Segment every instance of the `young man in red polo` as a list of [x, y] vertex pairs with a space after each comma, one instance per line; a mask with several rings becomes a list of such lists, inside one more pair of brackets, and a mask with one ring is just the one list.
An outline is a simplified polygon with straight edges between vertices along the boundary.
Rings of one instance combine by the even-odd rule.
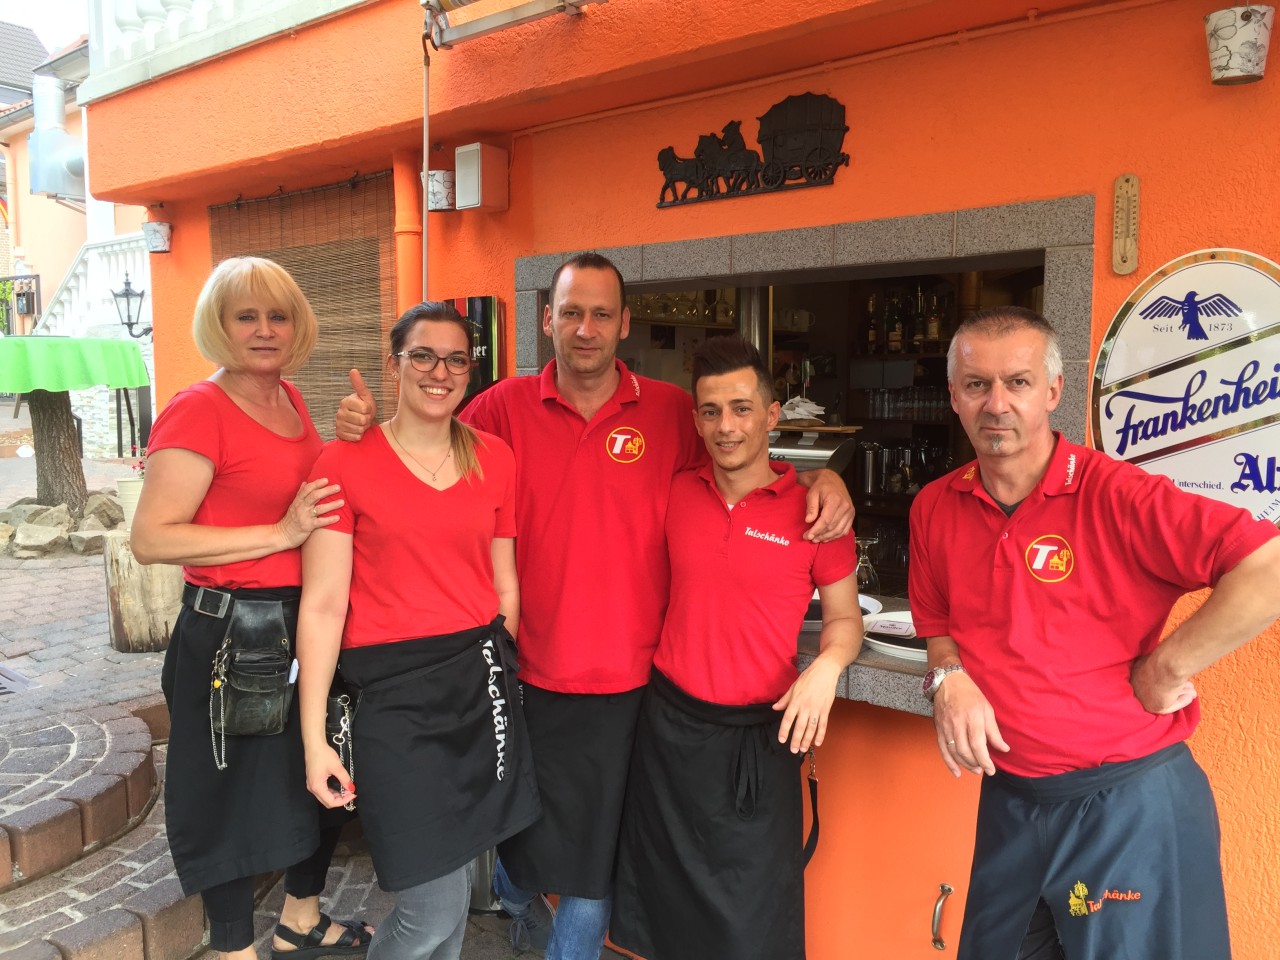
[[[542, 327], [556, 355], [539, 375], [500, 380], [459, 414], [461, 419], [508, 442], [517, 458], [517, 565], [521, 588], [520, 678], [543, 811], [541, 820], [502, 845], [494, 887], [513, 918], [512, 946], [545, 950], [549, 960], [597, 960], [609, 924], [616, 847], [635, 722], [658, 638], [669, 585], [663, 523], [672, 476], [706, 458], [690, 417], [690, 396], [678, 387], [636, 375], [615, 357], [630, 329], [623, 276], [610, 260], [594, 252], [571, 257], [554, 272]], [[824, 470], [803, 473], [813, 525], [802, 534], [817, 541], [845, 535], [852, 526], [852, 505], [838, 475]], [[374, 422], [373, 398], [361, 385], [340, 404], [337, 436], [354, 441]], [[553, 923], [539, 892], [561, 895]]]
[[[693, 357], [694, 419], [712, 462], [674, 478], [666, 514], [666, 539], [671, 571], [670, 599], [637, 729], [619, 849], [613, 940], [648, 960], [705, 960], [716, 957], [804, 960], [804, 933], [801, 784], [797, 769], [803, 753], [823, 740], [839, 677], [856, 656], [862, 637], [852, 536], [819, 545], [805, 540], [805, 496], [790, 465], [769, 460], [768, 435], [780, 415], [768, 372], [756, 348], [737, 337], [716, 337], [702, 344]], [[816, 585], [824, 612], [819, 656], [797, 677], [796, 639]]]
[[[1280, 531], [1237, 508], [1180, 490], [1171, 480], [1069, 442], [1050, 428], [1048, 416], [1062, 397], [1062, 363], [1054, 330], [1040, 314], [1005, 306], [980, 313], [961, 324], [949, 348], [948, 373], [952, 401], [978, 458], [920, 491], [911, 510], [910, 600], [917, 633], [929, 638], [925, 695], [933, 701], [939, 749], [950, 771], [983, 774], [973, 865], [958, 960], [1016, 960], [1023, 957], [1104, 960], [1122, 956], [1182, 960], [1226, 960], [1230, 953], [1216, 811], [1208, 781], [1184, 742], [1200, 720], [1193, 676], [1261, 632], [1280, 615]], [[1181, 594], [1207, 586], [1215, 591], [1200, 609], [1161, 641], [1167, 615]]]

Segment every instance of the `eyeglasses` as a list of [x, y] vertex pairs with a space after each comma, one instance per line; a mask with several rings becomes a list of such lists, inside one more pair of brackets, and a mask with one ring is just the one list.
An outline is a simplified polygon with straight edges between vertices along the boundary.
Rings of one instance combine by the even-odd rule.
[[454, 353], [441, 357], [428, 350], [422, 349], [407, 351], [390, 354], [394, 357], [407, 357], [414, 369], [420, 372], [428, 373], [434, 370], [440, 361], [444, 361], [448, 372], [460, 374], [468, 372], [473, 364], [472, 358], [464, 353]]

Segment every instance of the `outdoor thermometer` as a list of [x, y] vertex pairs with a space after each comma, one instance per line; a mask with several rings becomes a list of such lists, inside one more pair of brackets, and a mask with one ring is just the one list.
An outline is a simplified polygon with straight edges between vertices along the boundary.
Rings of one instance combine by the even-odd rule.
[[1138, 251], [1137, 245], [1139, 212], [1139, 181], [1136, 175], [1126, 174], [1116, 178], [1114, 186], [1114, 204], [1112, 262], [1113, 271], [1120, 276], [1132, 273], [1137, 269]]

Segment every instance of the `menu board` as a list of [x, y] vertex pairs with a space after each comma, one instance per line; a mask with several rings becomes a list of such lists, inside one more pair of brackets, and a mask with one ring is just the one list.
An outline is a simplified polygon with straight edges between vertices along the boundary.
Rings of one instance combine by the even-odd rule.
[[1165, 265], [1142, 282], [1120, 308], [1107, 331], [1094, 368], [1091, 417], [1094, 445], [1108, 454], [1170, 477], [1182, 488], [1248, 509], [1255, 517], [1280, 524], [1280, 274], [1280, 265], [1256, 254], [1232, 249], [1194, 251]]

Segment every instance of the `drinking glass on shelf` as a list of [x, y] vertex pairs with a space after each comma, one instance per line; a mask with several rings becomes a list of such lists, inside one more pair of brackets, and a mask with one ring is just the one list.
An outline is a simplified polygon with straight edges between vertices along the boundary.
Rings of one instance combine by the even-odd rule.
[[877, 538], [856, 538], [857, 555], [856, 578], [858, 593], [875, 596], [880, 594], [881, 590], [879, 577], [872, 563], [870, 553], [871, 548], [879, 542]]

